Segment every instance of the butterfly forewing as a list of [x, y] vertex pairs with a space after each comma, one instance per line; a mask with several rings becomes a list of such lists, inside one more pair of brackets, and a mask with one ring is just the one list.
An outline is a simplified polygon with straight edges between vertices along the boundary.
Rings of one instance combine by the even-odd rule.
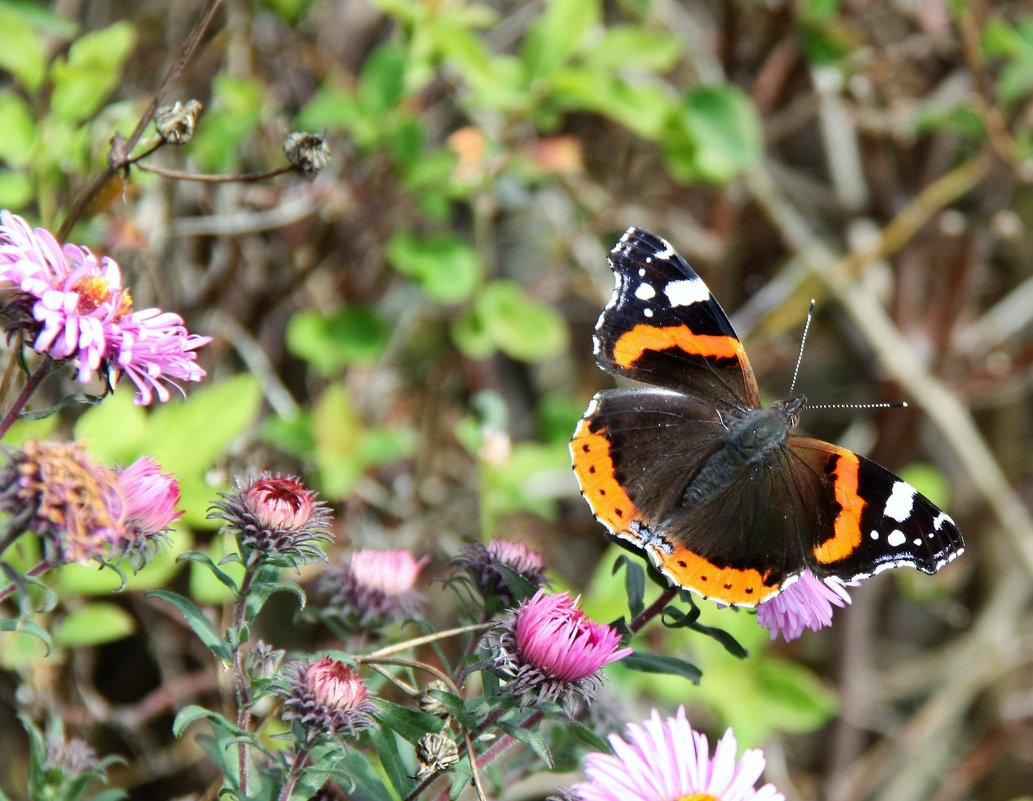
[[716, 407], [756, 407], [760, 405], [756, 382], [743, 348], [728, 319], [706, 285], [666, 240], [637, 228], [629, 228], [608, 257], [616, 279], [614, 294], [598, 320], [595, 335], [596, 361], [606, 371], [706, 399]]

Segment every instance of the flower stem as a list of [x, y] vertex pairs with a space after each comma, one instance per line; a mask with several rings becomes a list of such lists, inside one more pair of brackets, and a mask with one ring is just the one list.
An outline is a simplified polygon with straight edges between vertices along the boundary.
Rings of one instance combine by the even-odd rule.
[[[237, 707], [237, 727], [246, 731], [250, 724], [250, 690], [243, 666], [240, 639], [240, 633], [246, 621], [247, 597], [258, 570], [259, 565], [248, 565], [242, 581], [235, 606], [232, 627], [234, 632], [231, 657]], [[238, 748], [239, 783], [242, 798], [248, 798], [247, 744], [243, 742], [239, 742]]]
[[[58, 564], [52, 560], [44, 559], [28, 571], [26, 575], [30, 577], [37, 577], [41, 575], [56, 566]], [[12, 594], [17, 588], [19, 584], [11, 584], [0, 590], [0, 601], [4, 600]]]
[[8, 411], [0, 422], [0, 439], [4, 436], [16, 421], [31, 397], [53, 369], [56, 363], [50, 356], [44, 355], [39, 366], [31, 375]]
[[667, 587], [648, 608], [644, 610], [631, 621], [628, 627], [633, 634], [638, 632], [652, 619], [662, 613], [667, 604], [678, 594], [678, 588], [674, 587]]
[[[303, 748], [296, 753], [291, 765], [287, 778], [278, 797], [278, 801], [289, 801], [291, 794], [301, 775], [302, 769], [307, 761], [309, 756], [309, 748]], [[246, 793], [242, 787], [242, 793]]]

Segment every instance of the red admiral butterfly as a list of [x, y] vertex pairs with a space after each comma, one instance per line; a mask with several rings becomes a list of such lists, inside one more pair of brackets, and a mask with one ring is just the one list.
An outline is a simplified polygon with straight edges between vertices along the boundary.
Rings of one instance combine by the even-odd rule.
[[644, 230], [629, 228], [611, 252], [610, 263], [617, 279], [614, 294], [595, 325], [595, 360], [606, 372], [635, 379], [652, 386], [601, 391], [594, 396], [571, 441], [573, 468], [590, 509], [617, 542], [645, 552], [658, 570], [673, 584], [729, 605], [752, 606], [776, 595], [805, 571], [852, 580], [904, 565], [932, 574], [963, 552], [963, 540], [954, 522], [916, 489], [876, 463], [834, 444], [790, 434], [807, 402], [801, 394], [763, 409], [747, 355], [727, 316], [696, 273], [668, 242]]

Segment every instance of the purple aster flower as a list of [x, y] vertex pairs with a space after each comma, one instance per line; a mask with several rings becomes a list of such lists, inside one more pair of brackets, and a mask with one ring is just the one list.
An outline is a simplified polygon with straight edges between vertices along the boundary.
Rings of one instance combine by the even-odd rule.
[[612, 626], [597, 623], [576, 607], [578, 599], [572, 599], [566, 593], [548, 594], [541, 590], [525, 601], [485, 637], [491, 656], [490, 666], [505, 682], [506, 691], [518, 699], [522, 705], [559, 701], [568, 713], [572, 712], [578, 700], [590, 703], [601, 685], [600, 669], [610, 663], [621, 659], [633, 652], [631, 648], [620, 648], [620, 634]]
[[273, 690], [284, 698], [283, 719], [288, 722], [298, 721], [304, 730], [306, 741], [310, 743], [340, 735], [355, 736], [361, 731], [374, 725], [371, 714], [375, 709], [369, 698], [365, 685], [356, 671], [343, 663], [328, 656], [289, 663], [284, 670], [284, 681], [273, 686]]
[[846, 582], [834, 576], [819, 578], [808, 569], [802, 573], [797, 580], [771, 599], [761, 602], [757, 607], [757, 621], [771, 631], [771, 639], [776, 639], [780, 633], [787, 642], [799, 637], [805, 628], [817, 631], [832, 624], [833, 607], [844, 607], [852, 601], [845, 588], [849, 586], [858, 586], [858, 582]]
[[221, 500], [214, 503], [209, 517], [224, 520], [226, 529], [236, 536], [242, 557], [249, 563], [260, 561], [297, 567], [300, 563], [327, 559], [321, 547], [334, 539], [329, 529], [331, 521], [330, 510], [296, 478], [263, 473], [257, 478], [235, 478], [237, 492], [220, 494]]
[[85, 383], [106, 370], [114, 383], [124, 371], [137, 386], [136, 404], [149, 405], [156, 397], [163, 402], [171, 397], [164, 383], [179, 387], [176, 381], [200, 381], [206, 374], [196, 363], [196, 350], [212, 339], [187, 333], [180, 316], [155, 309], [134, 311], [130, 291], [123, 287], [120, 265], [108, 257], [99, 258], [87, 248], [69, 244], [61, 247], [50, 233], [43, 229], [31, 229], [23, 219], [5, 210], [0, 212], [0, 283], [8, 282], [18, 291], [7, 307], [16, 320], [10, 330], [22, 330], [34, 339], [32, 348], [57, 360], [78, 360], [78, 379]]
[[133, 557], [135, 569], [140, 566], [166, 528], [180, 514], [174, 509], [179, 497], [175, 479], [164, 474], [153, 460], [144, 457], [125, 470], [118, 472], [94, 460], [78, 444], [29, 441], [18, 451], [10, 455], [7, 465], [0, 471], [0, 510], [12, 516], [12, 530], [31, 529], [43, 540], [48, 559], [58, 562], [104, 561], [128, 554]]
[[385, 550], [360, 549], [347, 556], [340, 565], [327, 569], [320, 578], [316, 589], [329, 598], [324, 610], [326, 616], [352, 630], [369, 631], [390, 622], [400, 622], [417, 614], [422, 606], [423, 596], [415, 587], [420, 573], [429, 560], [428, 555], [417, 560], [409, 550]]
[[641, 724], [628, 724], [625, 739], [613, 733], [609, 738], [613, 754], [593, 753], [586, 756], [584, 770], [588, 780], [573, 784], [569, 795], [582, 801], [784, 801], [784, 795], [770, 784], [755, 788], [765, 766], [764, 754], [758, 749], [748, 749], [737, 759], [737, 743], [731, 728], [723, 735], [711, 758], [707, 736], [690, 728], [684, 709], [680, 707], [675, 717], [662, 718], [654, 708], [650, 718]]

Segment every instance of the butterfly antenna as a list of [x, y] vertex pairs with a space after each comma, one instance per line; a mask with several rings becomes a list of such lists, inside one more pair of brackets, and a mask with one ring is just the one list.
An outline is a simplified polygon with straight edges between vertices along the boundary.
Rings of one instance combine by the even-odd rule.
[[798, 355], [790, 387], [786, 397], [791, 397], [797, 381], [806, 342], [816, 303], [815, 299], [811, 299], [801, 339]]
[[821, 409], [851, 409], [855, 410], [878, 409], [901, 408], [908, 408], [908, 403], [905, 401], [898, 401], [894, 402], [890, 402], [855, 404], [807, 404], [804, 408], [808, 410]]

